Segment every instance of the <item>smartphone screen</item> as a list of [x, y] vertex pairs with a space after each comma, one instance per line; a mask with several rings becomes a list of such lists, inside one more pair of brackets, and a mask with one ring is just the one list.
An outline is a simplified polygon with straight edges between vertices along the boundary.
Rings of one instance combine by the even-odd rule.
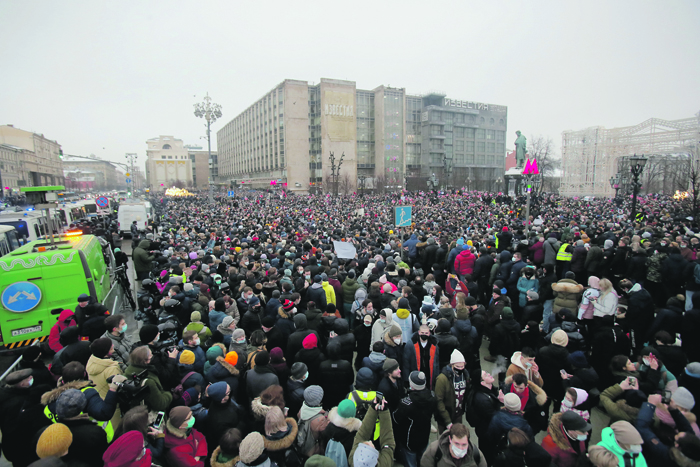
[[155, 420], [153, 424], [153, 427], [157, 429], [160, 429], [164, 418], [164, 412], [158, 412], [158, 413]]

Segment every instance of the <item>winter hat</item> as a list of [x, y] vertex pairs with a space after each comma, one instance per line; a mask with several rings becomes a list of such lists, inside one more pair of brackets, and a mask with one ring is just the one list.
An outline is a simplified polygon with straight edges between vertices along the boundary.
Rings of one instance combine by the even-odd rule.
[[189, 350], [185, 350], [181, 352], [179, 359], [179, 363], [182, 364], [186, 365], [190, 365], [195, 363], [195, 354], [191, 351]]
[[222, 321], [221, 327], [225, 329], [230, 327], [231, 324], [235, 321], [233, 317], [229, 316], [225, 316]]
[[504, 398], [504, 404], [506, 409], [512, 412], [516, 412], [521, 410], [521, 401], [519, 397], [513, 393], [507, 393]]
[[194, 287], [192, 283], [187, 283], [183, 285], [183, 288], [184, 292], [190, 292], [192, 291]]
[[150, 324], [146, 324], [139, 329], [139, 337], [142, 344], [146, 344], [152, 342], [158, 334], [159, 332], [157, 325]]
[[262, 367], [268, 365], [270, 362], [270, 353], [265, 350], [258, 352], [255, 356], [254, 360], [256, 366], [260, 366]]
[[262, 326], [266, 328], [270, 328], [274, 327], [275, 323], [275, 319], [273, 317], [269, 316], [265, 316], [261, 321]]
[[562, 414], [561, 419], [564, 428], [568, 431], [579, 431], [586, 432], [591, 430], [592, 426], [591, 424], [586, 422], [579, 414], [573, 411], [567, 411]]
[[402, 331], [398, 326], [394, 325], [392, 325], [387, 333], [389, 337], [393, 339], [395, 337], [402, 336]]
[[191, 406], [193, 402], [197, 401], [199, 396], [199, 392], [197, 388], [193, 387], [188, 389], [182, 393], [182, 398], [186, 406]]
[[695, 402], [694, 398], [690, 391], [684, 387], [681, 386], [675, 391], [671, 397], [671, 401], [672, 401], [679, 407], [689, 411], [693, 409]]
[[87, 399], [84, 393], [76, 389], [68, 389], [61, 394], [57, 400], [56, 405], [56, 414], [59, 419], [65, 419], [75, 417], [79, 415], [84, 410], [87, 405]]
[[604, 243], [604, 249], [609, 249], [613, 247], [614, 243], [611, 239], [606, 239]]
[[565, 331], [561, 330], [563, 329], [559, 329], [553, 333], [551, 339], [552, 344], [558, 345], [564, 347], [568, 346], [568, 336]]
[[314, 278], [314, 282], [317, 283], [321, 283], [322, 281], [322, 279], [320, 275], [315, 275]]
[[463, 355], [460, 351], [455, 349], [452, 353], [451, 356], [450, 361], [450, 365], [451, 365], [458, 363], [466, 363], [465, 359]]
[[286, 312], [290, 312], [294, 307], [295, 306], [293, 301], [288, 299], [285, 299], [282, 304], [283, 310]]
[[348, 278], [353, 279], [356, 277], [355, 272], [354, 270], [350, 270], [347, 275]]
[[302, 342], [302, 345], [304, 349], [311, 349], [316, 348], [318, 344], [318, 340], [315, 333], [311, 333], [304, 338]]
[[492, 292], [492, 294], [496, 294], [500, 296], [502, 295], [501, 289], [497, 288], [498, 287], [493, 287]]
[[112, 347], [112, 340], [106, 337], [105, 337], [94, 340], [90, 345], [90, 349], [93, 355], [97, 358], [104, 359], [108, 354]]
[[68, 427], [61, 423], [55, 423], [47, 427], [41, 435], [38, 441], [36, 448], [37, 456], [41, 459], [52, 456], [59, 457], [66, 453], [71, 445], [73, 438], [72, 433]]
[[593, 288], [596, 289], [598, 289], [600, 280], [598, 277], [594, 276], [590, 276], [588, 280], [588, 285]]
[[191, 313], [191, 321], [194, 322], [200, 322], [201, 320], [201, 314], [199, 311], [195, 311]]
[[615, 439], [618, 444], [635, 445], [643, 444], [644, 442], [640, 434], [632, 424], [626, 421], [618, 421], [609, 426], [614, 432]]
[[449, 320], [445, 318], [440, 318], [438, 321], [437, 328], [437, 332], [442, 333], [447, 333], [450, 331], [451, 327]]
[[292, 365], [291, 370], [291, 375], [295, 380], [299, 380], [305, 375], [308, 370], [308, 368], [305, 363], [301, 362], [296, 362]]
[[225, 357], [225, 361], [231, 365], [234, 366], [237, 364], [238, 360], [238, 356], [237, 352], [233, 351], [231, 351], [227, 353]]
[[32, 375], [32, 370], [30, 369], [21, 370], [15, 371], [9, 374], [5, 379], [5, 383], [8, 385], [15, 385], [26, 379]]
[[105, 452], [102, 458], [105, 467], [138, 467], [151, 465], [151, 455], [150, 450], [146, 450], [146, 454], [142, 457], [144, 446], [144, 438], [142, 433], [133, 429], [119, 437]]
[[343, 418], [354, 418], [356, 414], [356, 408], [355, 403], [349, 399], [345, 399], [338, 404], [337, 414]]
[[242, 338], [245, 338], [245, 332], [244, 330], [239, 328], [239, 329], [234, 330], [233, 334], [232, 335], [232, 340], [235, 341]]
[[312, 385], [304, 390], [304, 400], [307, 406], [312, 407], [320, 407], [321, 405], [324, 394], [324, 391], [322, 387], [317, 385]]
[[459, 247], [460, 246], [464, 245], [464, 240], [463, 238], [459, 238], [456, 243]]
[[590, 366], [583, 351], [575, 351], [568, 355], [568, 360], [571, 365], [577, 368], [587, 368]]
[[403, 309], [408, 309], [409, 307], [409, 303], [407, 299], [405, 298], [401, 298], [398, 302], [398, 308]]
[[379, 283], [384, 284], [388, 283], [387, 282], [387, 280], [386, 275], [382, 275], [379, 279]]
[[505, 307], [502, 309], [502, 313], [503, 319], [509, 319], [507, 320], [514, 319], [514, 315], [513, 310], [509, 307]]
[[353, 463], [354, 467], [373, 467], [377, 466], [379, 457], [379, 452], [373, 447], [371, 447], [363, 443], [362, 443], [357, 446], [353, 458]]
[[429, 296], [424, 296], [422, 303], [422, 306], [431, 307], [434, 305], [434, 304], [431, 297]]
[[86, 302], [90, 300], [90, 296], [84, 293], [82, 294], [80, 294], [78, 298], [78, 302]]
[[390, 373], [396, 370], [399, 366], [398, 362], [394, 359], [390, 358], [386, 358], [384, 362], [382, 368], [384, 373]]
[[425, 389], [426, 385], [426, 378], [424, 373], [419, 371], [412, 371], [409, 377], [409, 385], [412, 390], [421, 390]]
[[532, 300], [538, 300], [539, 298], [539, 294], [533, 290], [528, 290], [526, 294], [527, 294], [527, 298], [528, 297]]
[[577, 406], [585, 402], [588, 398], [588, 392], [578, 388], [572, 388], [576, 393], [576, 399], [575, 406]]
[[691, 362], [686, 366], [685, 371], [687, 375], [696, 378], [700, 378], [700, 363], [698, 362]]
[[270, 350], [270, 356], [271, 362], [278, 363], [283, 362], [284, 360], [284, 354], [281, 348], [280, 347], [276, 347]]
[[252, 432], [246, 436], [241, 443], [239, 449], [240, 460], [242, 463], [250, 465], [264, 453], [264, 437], [258, 432]]
[[326, 273], [321, 273], [321, 277], [322, 281], [327, 281], [328, 279], [328, 277]]
[[228, 388], [228, 383], [221, 381], [210, 385], [206, 390], [209, 397], [213, 401], [220, 402], [226, 397], [226, 393]]

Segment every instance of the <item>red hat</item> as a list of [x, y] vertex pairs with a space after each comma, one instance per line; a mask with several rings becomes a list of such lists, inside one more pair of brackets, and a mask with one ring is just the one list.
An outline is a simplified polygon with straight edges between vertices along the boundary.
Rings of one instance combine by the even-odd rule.
[[103, 456], [104, 465], [110, 467], [125, 467], [134, 466], [138, 467], [151, 465], [151, 454], [150, 449], [146, 449], [146, 454], [139, 460], [135, 460], [142, 454], [144, 447], [144, 439], [142, 433], [134, 430], [126, 433], [118, 438], [105, 452]]
[[312, 333], [308, 335], [303, 339], [302, 345], [304, 349], [311, 349], [317, 347], [318, 342], [315, 334], [313, 333]]

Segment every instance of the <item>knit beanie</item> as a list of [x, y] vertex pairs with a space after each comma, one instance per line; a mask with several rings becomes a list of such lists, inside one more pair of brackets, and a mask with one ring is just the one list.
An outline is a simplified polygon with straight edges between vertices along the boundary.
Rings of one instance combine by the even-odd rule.
[[551, 340], [552, 344], [558, 345], [564, 347], [568, 346], [568, 337], [567, 333], [563, 330], [559, 329], [552, 334]]
[[87, 399], [84, 393], [76, 389], [68, 389], [61, 394], [57, 400], [56, 405], [56, 414], [59, 419], [65, 419], [75, 417], [79, 415], [84, 410], [87, 405]]
[[228, 384], [224, 381], [220, 381], [209, 386], [206, 391], [209, 397], [213, 401], [220, 402], [226, 397], [226, 393], [228, 388]]
[[70, 430], [67, 426], [61, 423], [55, 423], [47, 427], [41, 435], [37, 443], [36, 452], [39, 458], [43, 459], [50, 456], [59, 457], [66, 453], [71, 445], [73, 438], [72, 432]]
[[231, 365], [234, 366], [237, 364], [238, 360], [238, 354], [234, 351], [232, 351], [227, 353], [225, 357], [225, 361]]
[[239, 449], [240, 461], [245, 464], [251, 464], [263, 454], [264, 450], [264, 437], [258, 432], [252, 432], [246, 436], [241, 443]]
[[244, 330], [239, 328], [239, 329], [234, 330], [232, 336], [232, 341], [236, 342], [235, 341], [246, 337], [245, 332]]
[[338, 404], [337, 414], [343, 418], [354, 418], [356, 414], [356, 405], [351, 399], [345, 399]]
[[168, 419], [173, 427], [178, 428], [182, 425], [192, 412], [190, 408], [183, 406], [179, 406], [170, 410]]
[[312, 349], [316, 347], [317, 347], [318, 341], [315, 333], [311, 333], [304, 338], [302, 342], [302, 345], [304, 349]]
[[504, 404], [507, 410], [512, 412], [516, 412], [521, 410], [521, 400], [516, 394], [512, 393], [507, 393], [504, 398]]
[[379, 451], [373, 447], [371, 447], [363, 443], [362, 443], [357, 446], [353, 458], [353, 463], [354, 467], [373, 467], [377, 466], [379, 458]]
[[139, 337], [142, 344], [147, 344], [153, 341], [158, 334], [159, 330], [157, 325], [150, 324], [146, 324], [139, 329]]
[[426, 378], [424, 373], [420, 371], [412, 371], [409, 377], [409, 385], [412, 390], [421, 390], [425, 389], [426, 385]]
[[222, 328], [229, 328], [231, 324], [235, 321], [233, 317], [229, 316], [225, 316], [222, 321], [222, 325], [221, 323]]
[[402, 335], [402, 331], [400, 327], [392, 325], [389, 330], [387, 335], [391, 338], [397, 337]]
[[317, 385], [312, 385], [304, 390], [304, 400], [306, 404], [310, 407], [320, 407], [321, 405], [324, 394], [324, 391], [322, 387]]
[[[132, 430], [125, 433], [113, 442], [105, 452], [103, 456], [104, 467], [143, 467], [151, 465], [151, 454], [147, 448], [146, 455], [142, 457], [144, 444], [144, 438], [142, 433], [136, 430]], [[142, 458], [137, 460], [140, 456]]]
[[452, 353], [450, 359], [450, 365], [452, 365], [458, 363], [466, 363], [466, 361], [463, 355], [460, 351], [455, 349]]
[[387, 358], [384, 362], [382, 368], [384, 373], [391, 373], [397, 369], [398, 367], [399, 369], [399, 364], [396, 360], [391, 358]]
[[191, 314], [191, 321], [194, 322], [200, 322], [201, 320], [201, 313], [198, 311], [193, 311]]
[[291, 370], [291, 375], [295, 380], [299, 380], [300, 379], [305, 375], [308, 370], [308, 368], [305, 363], [301, 362], [296, 362], [292, 365]]
[[279, 363], [284, 361], [284, 354], [281, 348], [280, 347], [276, 347], [270, 350], [270, 356], [271, 362], [275, 363]]
[[189, 364], [194, 364], [195, 362], [195, 355], [192, 351], [188, 350], [183, 350], [185, 351], [182, 351], [179, 359], [179, 363], [182, 364], [188, 365]]
[[675, 405], [688, 411], [692, 410], [695, 404], [694, 398], [690, 391], [684, 387], [678, 387], [671, 397], [671, 401], [675, 402]]
[[97, 339], [90, 344], [90, 349], [93, 355], [97, 358], [104, 359], [108, 354], [112, 347], [112, 340], [106, 337], [101, 338]]
[[[183, 288], [184, 292], [188, 292], [192, 291], [194, 287], [192, 283], [187, 283], [183, 285]], [[196, 269], [196, 266], [195, 267]]]
[[626, 421], [618, 421], [609, 426], [614, 432], [615, 439], [618, 444], [634, 445], [639, 444], [643, 444], [643, 440], [640, 434], [632, 424]]
[[316, 454], [312, 456], [305, 462], [304, 467], [337, 467], [337, 463], [330, 458], [324, 455]]
[[259, 351], [255, 356], [254, 360], [256, 366], [264, 367], [270, 363], [270, 353], [264, 350], [263, 351]]
[[198, 389], [195, 386], [184, 391], [181, 397], [186, 406], [191, 406], [194, 402], [198, 401], [199, 393]]

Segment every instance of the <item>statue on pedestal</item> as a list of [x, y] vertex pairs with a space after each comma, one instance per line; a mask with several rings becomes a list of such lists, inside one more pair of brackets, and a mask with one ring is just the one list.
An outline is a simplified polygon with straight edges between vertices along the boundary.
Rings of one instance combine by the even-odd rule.
[[520, 168], [524, 167], [527, 155], [526, 141], [526, 137], [522, 135], [520, 131], [516, 131], [517, 139], [515, 140], [516, 152], [516, 167]]

